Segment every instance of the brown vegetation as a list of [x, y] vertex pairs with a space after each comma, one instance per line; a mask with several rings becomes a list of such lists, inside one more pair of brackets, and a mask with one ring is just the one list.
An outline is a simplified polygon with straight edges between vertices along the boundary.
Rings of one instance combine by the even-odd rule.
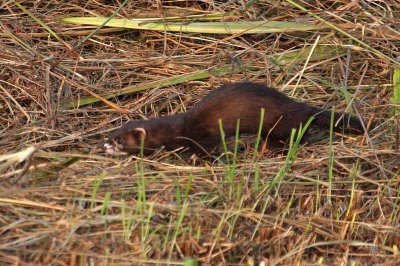
[[[118, 1], [46, 1], [2, 1], [0, 9], [0, 265], [99, 265], [182, 264], [186, 257], [193, 257], [205, 265], [277, 265], [353, 265], [399, 265], [400, 209], [398, 129], [393, 101], [392, 75], [400, 55], [399, 1], [296, 1], [319, 18], [294, 6], [292, 1], [129, 1], [114, 18], [159, 18], [159, 23], [171, 16], [183, 17], [220, 12], [228, 14], [212, 21], [249, 21], [262, 20], [298, 22], [321, 26], [316, 30], [279, 32], [259, 34], [213, 34], [102, 28], [82, 44], [77, 43], [94, 31], [95, 27], [61, 23], [62, 18], [72, 16], [111, 16], [122, 2]], [[296, 147], [287, 155], [271, 155], [267, 151], [255, 153], [251, 142], [246, 152], [210, 161], [196, 160], [178, 152], [160, 152], [142, 159], [128, 156], [112, 157], [105, 154], [102, 146], [108, 133], [131, 119], [142, 119], [183, 112], [219, 84], [244, 80], [257, 81], [277, 88], [289, 96], [316, 106], [351, 112], [363, 118], [369, 133], [359, 137], [334, 134], [331, 140], [327, 134], [313, 145]], [[186, 75], [181, 81], [173, 78]]]

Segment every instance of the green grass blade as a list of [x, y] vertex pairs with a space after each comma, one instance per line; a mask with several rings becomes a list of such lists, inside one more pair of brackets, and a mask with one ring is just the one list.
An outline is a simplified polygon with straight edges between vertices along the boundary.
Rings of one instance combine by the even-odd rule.
[[393, 84], [394, 88], [392, 102], [394, 105], [394, 115], [396, 116], [400, 114], [400, 69], [396, 69], [395, 71], [394, 69], [393, 80]]
[[101, 215], [107, 215], [110, 204], [111, 196], [111, 192], [106, 192], [103, 202], [103, 205], [101, 211]]
[[258, 150], [262, 135], [262, 130], [264, 125], [265, 109], [263, 108], [261, 108], [260, 113], [260, 120], [257, 134], [254, 151], [253, 156], [253, 162], [257, 161], [256, 160], [256, 157], [258, 153]]
[[[103, 99], [108, 99], [119, 96], [133, 93], [146, 90], [184, 83], [189, 81], [206, 79], [212, 75], [218, 77], [226, 75], [236, 71], [251, 70], [255, 68], [252, 66], [247, 66], [237, 70], [233, 69], [231, 65], [226, 65], [219, 68], [202, 70], [190, 73], [145, 83], [131, 86], [124, 88], [112, 94], [100, 95]], [[292, 64], [304, 61], [309, 57], [309, 61], [318, 61], [346, 54], [346, 50], [339, 46], [331, 46], [319, 45], [314, 50], [310, 57], [311, 48], [287, 52], [279, 54], [273, 55], [270, 58], [273, 62], [279, 65], [285, 65]], [[62, 102], [59, 106], [63, 109], [75, 108], [98, 102], [100, 99], [93, 97], [88, 97], [68, 102]]]
[[97, 195], [101, 185], [102, 185], [104, 177], [105, 177], [105, 173], [104, 172], [99, 175], [98, 175], [94, 181], [94, 182], [91, 195], [90, 209], [93, 209], [95, 207], [96, 199]]
[[276, 54], [271, 56], [270, 58], [275, 64], [283, 66], [284, 65], [288, 65], [305, 61], [309, 62], [316, 61], [320, 61], [331, 58], [344, 55], [346, 54], [346, 49], [342, 47], [338, 46], [328, 45], [323, 45], [319, 44], [315, 47], [308, 47], [304, 49], [300, 49], [292, 51], [284, 52], [280, 54]]
[[[146, 90], [156, 88], [183, 83], [190, 81], [203, 79], [208, 78], [212, 75], [217, 77], [232, 73], [232, 65], [226, 65], [220, 68], [212, 69], [208, 69], [199, 71], [192, 73], [171, 77], [142, 84], [135, 85], [124, 88], [115, 93], [106, 95], [102, 95], [103, 98], [108, 99], [119, 96], [132, 93]], [[65, 102], [61, 104], [61, 108], [72, 108], [79, 107], [93, 103], [98, 102], [100, 99], [93, 97], [89, 97], [69, 102]]]
[[229, 170], [230, 168], [230, 162], [228, 150], [226, 141], [225, 137], [225, 133], [223, 129], [222, 119], [221, 121], [221, 119], [218, 120], [219, 125], [219, 129], [221, 138], [221, 142], [223, 147], [227, 162], [228, 168]]
[[91, 25], [98, 26], [104, 24], [109, 27], [113, 27], [133, 29], [178, 32], [202, 33], [215, 34], [260, 34], [280, 32], [306, 31], [319, 29], [319, 26], [310, 24], [280, 21], [247, 21], [225, 22], [195, 22], [191, 23], [161, 22], [149, 22], [149, 20], [137, 19], [112, 19], [105, 23], [106, 18], [102, 17], [68, 17], [62, 19], [63, 22], [82, 25]]
[[187, 258], [186, 260], [185, 258], [183, 265], [186, 266], [198, 266], [198, 261], [195, 259], [191, 258]]
[[328, 163], [328, 180], [329, 184], [328, 193], [327, 198], [328, 196], [327, 202], [330, 203], [332, 202], [332, 189], [334, 161], [334, 157], [333, 138], [334, 115], [334, 109], [332, 109], [331, 114], [330, 124], [329, 139], [329, 144]]
[[34, 20], [45, 29], [55, 38], [62, 43], [65, 43], [54, 31], [41, 20], [33, 14], [23, 6], [19, 3], [16, 1], [14, 1], [15, 5], [16, 5], [24, 12]]

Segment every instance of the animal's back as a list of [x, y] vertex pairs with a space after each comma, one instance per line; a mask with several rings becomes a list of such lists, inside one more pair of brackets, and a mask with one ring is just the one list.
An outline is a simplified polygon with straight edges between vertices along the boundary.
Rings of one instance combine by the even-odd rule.
[[[296, 102], [282, 94], [272, 89], [261, 84], [241, 82], [241, 83], [227, 84], [212, 92], [190, 110], [190, 120], [189, 124], [191, 130], [197, 130], [199, 134], [209, 135], [219, 133], [218, 120], [221, 119], [225, 132], [230, 133], [235, 132], [237, 120], [240, 120], [240, 133], [256, 133], [258, 129], [260, 121], [261, 108], [265, 108], [264, 125], [264, 129], [270, 129], [284, 117], [291, 119], [291, 125], [286, 125], [289, 129], [296, 127], [304, 120], [303, 117], [308, 116], [307, 105]], [[298, 117], [301, 112], [301, 118]]]

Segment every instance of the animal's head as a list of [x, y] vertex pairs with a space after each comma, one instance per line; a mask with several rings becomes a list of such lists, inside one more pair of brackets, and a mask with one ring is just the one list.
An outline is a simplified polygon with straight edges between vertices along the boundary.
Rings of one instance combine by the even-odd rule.
[[[125, 153], [136, 154], [140, 154], [141, 146], [142, 142], [145, 143], [147, 133], [145, 127], [139, 122], [130, 122], [113, 132], [104, 145], [106, 152], [113, 155], [121, 152]], [[146, 148], [145, 144], [143, 148]]]

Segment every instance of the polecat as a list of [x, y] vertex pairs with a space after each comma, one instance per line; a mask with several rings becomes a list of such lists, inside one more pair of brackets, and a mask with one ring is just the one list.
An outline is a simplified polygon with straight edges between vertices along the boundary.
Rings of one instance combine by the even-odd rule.
[[[144, 151], [147, 154], [163, 146], [169, 151], [181, 147], [187, 148], [192, 152], [203, 151], [209, 153], [222, 144], [219, 123], [220, 118], [226, 137], [235, 136], [237, 121], [240, 120], [240, 133], [256, 134], [259, 128], [262, 107], [265, 109], [264, 123], [262, 129], [262, 137], [268, 137], [268, 142], [278, 142], [287, 141], [290, 137], [292, 129], [305, 124], [311, 116], [315, 117], [311, 124], [321, 129], [330, 130], [331, 111], [322, 109], [292, 100], [283, 94], [273, 89], [257, 83], [244, 82], [240, 83], [225, 84], [212, 92], [187, 112], [143, 121], [131, 121], [115, 131], [104, 145], [108, 153], [114, 154], [118, 151], [139, 154], [142, 139]], [[336, 132], [341, 132], [349, 134], [360, 134], [364, 132], [363, 124], [356, 118], [345, 115], [337, 126], [332, 129]], [[334, 113], [334, 123], [343, 116], [338, 113]]]

